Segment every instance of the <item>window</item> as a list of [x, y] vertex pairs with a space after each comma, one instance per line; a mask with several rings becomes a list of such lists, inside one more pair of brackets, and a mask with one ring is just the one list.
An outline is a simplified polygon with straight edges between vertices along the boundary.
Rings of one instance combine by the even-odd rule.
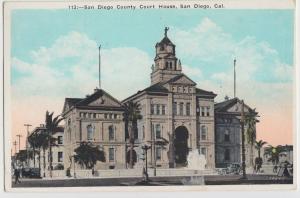
[[57, 141], [58, 139], [58, 144], [61, 144], [59, 145], [63, 144], [63, 136], [58, 136], [58, 137]]
[[159, 115], [160, 113], [160, 105], [157, 104], [156, 107], [156, 114]]
[[186, 115], [189, 116], [190, 116], [190, 103], [186, 103]]
[[224, 136], [224, 140], [225, 142], [229, 142], [230, 140], [230, 136], [228, 128], [227, 130], [226, 128]]
[[167, 70], [169, 65], [168, 62], [165, 62], [165, 67]]
[[161, 159], [162, 155], [161, 157], [162, 151], [162, 150], [160, 146], [158, 147], [156, 147], [156, 160], [161, 160]]
[[154, 112], [154, 104], [151, 104], [151, 113], [153, 116]]
[[207, 148], [205, 147], [201, 147], [200, 152], [202, 153], [199, 153], [205, 156], [206, 159], [207, 153]]
[[156, 134], [155, 132], [156, 135], [156, 137], [155, 135], [156, 139], [161, 138], [161, 131], [160, 124], [156, 124], [155, 128], [156, 130], [155, 129]]
[[96, 118], [96, 113], [93, 113], [93, 118]]
[[172, 64], [172, 62], [169, 62], [170, 69], [173, 69]]
[[180, 102], [179, 107], [179, 113], [182, 117], [183, 113], [183, 102]]
[[210, 116], [210, 107], [207, 107], [206, 116]]
[[207, 138], [207, 130], [206, 126], [201, 126], [201, 140], [206, 140]]
[[114, 114], [114, 119], [117, 119], [117, 114]]
[[109, 119], [112, 119], [112, 114], [109, 114]]
[[63, 162], [63, 152], [58, 152], [58, 162]]
[[205, 112], [204, 107], [201, 107], [201, 116], [205, 117], [203, 116], [205, 116]]
[[173, 104], [173, 114], [176, 115], [177, 115], [177, 103], [175, 101]]
[[71, 123], [71, 119], [69, 117], [68, 122], [69, 127]]
[[104, 114], [104, 118], [107, 119], [107, 114]]
[[87, 140], [93, 140], [93, 127], [90, 125], [88, 125], [87, 128]]
[[68, 129], [68, 133], [69, 143], [71, 140], [71, 129]]
[[114, 162], [115, 158], [115, 149], [113, 148], [109, 148], [109, 162]]
[[142, 139], [145, 139], [145, 127], [143, 125], [142, 130]]
[[114, 128], [111, 124], [109, 127], [109, 141], [110, 141], [114, 140], [115, 136], [114, 138]]
[[165, 105], [162, 105], [162, 115], [165, 115]]
[[225, 149], [224, 158], [225, 161], [229, 161], [230, 159], [230, 150], [229, 149]]

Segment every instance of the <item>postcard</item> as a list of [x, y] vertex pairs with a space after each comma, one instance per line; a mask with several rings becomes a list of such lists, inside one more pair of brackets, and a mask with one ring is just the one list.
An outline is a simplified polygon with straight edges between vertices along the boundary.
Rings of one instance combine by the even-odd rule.
[[30, 1], [4, 1], [4, 107], [5, 159], [5, 186], [7, 191], [75, 191], [185, 191], [250, 190], [296, 189], [296, 179], [295, 168], [296, 162], [296, 133], [295, 16], [295, 1], [289, 0], [279, 1], [263, 0], [259, 1], [204, 0], [200, 1]]

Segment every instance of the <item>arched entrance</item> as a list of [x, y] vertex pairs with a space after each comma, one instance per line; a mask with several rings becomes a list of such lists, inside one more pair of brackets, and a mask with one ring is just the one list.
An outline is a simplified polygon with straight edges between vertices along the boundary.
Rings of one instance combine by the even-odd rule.
[[174, 141], [175, 159], [176, 167], [182, 167], [187, 166], [188, 145], [188, 131], [186, 127], [184, 126], [180, 126], [175, 130], [174, 135], [175, 133]]

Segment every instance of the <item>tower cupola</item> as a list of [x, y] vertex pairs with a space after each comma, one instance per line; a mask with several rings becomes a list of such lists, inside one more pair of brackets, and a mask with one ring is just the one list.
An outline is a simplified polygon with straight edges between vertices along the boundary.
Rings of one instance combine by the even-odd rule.
[[159, 42], [155, 45], [156, 53], [156, 55], [154, 59], [155, 64], [152, 68], [151, 80], [153, 84], [159, 81], [162, 81], [170, 79], [172, 77], [181, 73], [181, 65], [178, 60], [176, 56], [176, 52], [175, 49], [176, 47], [168, 37], [167, 33], [168, 33], [169, 28], [165, 26], [164, 33], [164, 38]]

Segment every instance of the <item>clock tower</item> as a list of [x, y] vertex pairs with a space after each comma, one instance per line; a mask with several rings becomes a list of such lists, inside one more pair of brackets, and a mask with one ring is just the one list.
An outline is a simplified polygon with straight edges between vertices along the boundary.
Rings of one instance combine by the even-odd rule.
[[156, 55], [154, 60], [155, 64], [153, 66], [152, 64], [151, 83], [152, 85], [161, 82], [165, 82], [174, 77], [180, 74], [181, 74], [182, 69], [181, 68], [181, 62], [176, 57], [175, 46], [168, 37], [167, 33], [169, 29], [167, 26], [165, 29], [164, 37], [160, 42], [156, 44], [155, 49], [156, 47]]

